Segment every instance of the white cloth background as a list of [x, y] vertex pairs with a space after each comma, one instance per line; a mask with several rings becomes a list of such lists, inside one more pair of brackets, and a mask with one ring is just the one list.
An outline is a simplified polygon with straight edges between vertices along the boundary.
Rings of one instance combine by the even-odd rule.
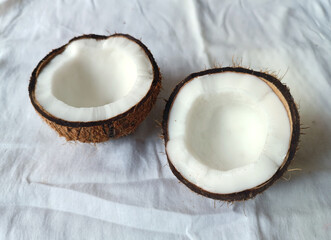
[[[66, 1], [36, 0], [32, 1], [0, 0], [0, 239], [299, 239], [331, 239], [331, 13], [331, 2], [326, 0], [313, 1], [309, 0], [286, 1], [264, 0], [247, 1], [217, 0], [118, 1], [112, 0]], [[232, 59], [255, 69], [270, 69], [282, 76], [300, 107], [301, 120], [304, 127], [309, 127], [302, 137], [299, 151], [290, 167], [303, 169], [287, 173], [289, 181], [281, 180], [255, 199], [229, 205], [200, 196], [192, 192], [175, 178], [168, 167], [163, 144], [155, 120], [161, 121], [164, 104], [163, 98], [168, 98], [175, 85], [190, 73], [219, 65], [227, 66], [232, 64]], [[142, 40], [152, 52], [163, 74], [163, 89], [156, 105], [148, 117], [133, 135], [113, 141], [97, 144], [68, 143], [44, 123], [34, 110], [28, 97], [28, 86], [30, 74], [39, 61], [52, 49], [62, 45], [75, 36], [91, 33], [107, 35], [117, 32], [127, 33]]]

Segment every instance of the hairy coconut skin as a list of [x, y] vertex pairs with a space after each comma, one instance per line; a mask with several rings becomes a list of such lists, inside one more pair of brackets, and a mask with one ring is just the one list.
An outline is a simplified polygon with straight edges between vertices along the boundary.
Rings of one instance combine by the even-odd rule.
[[[141, 122], [145, 119], [155, 103], [161, 87], [161, 75], [158, 67], [151, 53], [145, 45], [140, 41], [127, 34], [117, 34], [106, 36], [90, 34], [91, 35], [83, 35], [72, 39], [65, 45], [52, 51], [40, 61], [32, 73], [29, 86], [29, 96], [32, 104], [37, 112], [47, 124], [57, 131], [60, 136], [64, 137], [69, 141], [77, 141], [91, 143], [103, 142], [113, 138], [118, 138], [129, 134], [133, 132]], [[122, 37], [135, 42], [142, 48], [152, 64], [153, 72], [153, 81], [149, 90], [141, 101], [127, 111], [112, 118], [100, 121], [80, 122], [73, 122], [60, 119], [47, 112], [37, 101], [35, 95], [35, 88], [39, 73], [56, 56], [64, 51], [67, 45], [74, 41], [81, 39], [91, 39], [102, 40], [114, 37]]]
[[168, 125], [169, 115], [174, 101], [177, 95], [183, 86], [195, 78], [200, 76], [225, 72], [235, 72], [254, 75], [267, 83], [272, 89], [280, 92], [285, 100], [287, 105], [286, 108], [291, 121], [291, 127], [292, 131], [291, 140], [288, 152], [283, 162], [283, 163], [272, 177], [262, 184], [253, 188], [238, 192], [227, 194], [220, 194], [207, 191], [190, 182], [185, 178], [180, 173], [171, 162], [171, 160], [166, 152], [169, 165], [171, 170], [176, 177], [189, 188], [195, 192], [202, 195], [213, 199], [226, 201], [230, 202], [247, 200], [253, 198], [258, 194], [264, 191], [273, 184], [286, 172], [289, 165], [295, 155], [298, 146], [300, 134], [300, 120], [299, 113], [293, 98], [287, 86], [274, 76], [266, 73], [240, 67], [227, 67], [223, 68], [216, 68], [194, 73], [190, 75], [176, 86], [167, 102], [164, 112], [162, 126], [165, 145], [166, 146], [169, 139], [168, 132]]

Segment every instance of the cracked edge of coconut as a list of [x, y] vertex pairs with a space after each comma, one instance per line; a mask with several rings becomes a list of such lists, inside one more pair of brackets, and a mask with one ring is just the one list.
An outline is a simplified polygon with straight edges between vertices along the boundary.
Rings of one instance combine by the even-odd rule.
[[[233, 201], [237, 201], [246, 200], [254, 197], [265, 190], [281, 177], [287, 169], [296, 152], [299, 141], [300, 133], [300, 120], [298, 110], [287, 86], [281, 83], [276, 77], [266, 73], [240, 67], [226, 67], [224, 68], [219, 68], [211, 69], [192, 74], [178, 84], [175, 88], [167, 102], [164, 112], [162, 126], [168, 161], [170, 168], [176, 177], [188, 187], [195, 192], [210, 198], [232, 202]], [[285, 108], [289, 118], [291, 131], [291, 137], [286, 155], [272, 176], [266, 179], [261, 184], [237, 191], [221, 193], [222, 192], [209, 191], [205, 189], [198, 184], [182, 174], [175, 164], [173, 164], [171, 157], [167, 150], [167, 146], [169, 139], [169, 119], [170, 113], [177, 96], [184, 86], [196, 78], [210, 74], [224, 73], [225, 72], [231, 72], [251, 75], [257, 77], [265, 82], [279, 98]]]
[[[151, 53], [148, 49], [142, 42], [127, 34], [117, 34], [108, 36], [96, 35], [92, 34], [79, 36], [72, 39], [66, 44], [59, 48], [53, 50], [40, 61], [32, 73], [29, 85], [29, 96], [32, 104], [37, 112], [47, 124], [57, 131], [60, 136], [65, 137], [67, 141], [76, 141], [93, 143], [106, 141], [112, 138], [118, 138], [129, 134], [133, 132], [141, 122], [145, 119], [155, 103], [161, 87], [161, 76], [160, 71]], [[109, 118], [100, 120], [84, 121], [69, 121], [58, 117], [48, 112], [37, 100], [35, 90], [38, 77], [44, 68], [55, 58], [60, 54], [64, 52], [71, 43], [81, 40], [88, 40], [92, 39], [96, 41], [108, 40], [112, 38], [122, 38], [132, 42], [140, 47], [146, 56], [150, 63], [152, 68], [152, 80], [149, 88], [146, 94], [138, 101], [127, 110]]]

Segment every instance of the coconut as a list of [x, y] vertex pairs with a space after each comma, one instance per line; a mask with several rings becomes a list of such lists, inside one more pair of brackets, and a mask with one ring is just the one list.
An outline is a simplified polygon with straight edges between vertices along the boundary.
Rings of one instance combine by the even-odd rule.
[[173, 174], [183, 183], [195, 192], [210, 198], [228, 201], [236, 201], [249, 199], [264, 191], [283, 175], [294, 156], [298, 145], [300, 133], [300, 122], [297, 108], [288, 88], [275, 77], [269, 74], [239, 67], [225, 67], [212, 69], [192, 74], [177, 85], [167, 102], [164, 112], [162, 125], [168, 162]]
[[30, 99], [37, 113], [55, 130], [69, 141], [71, 140], [85, 142], [101, 142], [113, 138], [117, 138], [132, 133], [146, 117], [156, 101], [161, 85], [161, 76], [157, 65], [151, 53], [143, 43], [129, 35], [121, 34], [115, 34], [110, 36], [86, 35], [75, 37], [63, 46], [52, 51], [42, 59], [32, 73], [29, 86], [29, 93]]

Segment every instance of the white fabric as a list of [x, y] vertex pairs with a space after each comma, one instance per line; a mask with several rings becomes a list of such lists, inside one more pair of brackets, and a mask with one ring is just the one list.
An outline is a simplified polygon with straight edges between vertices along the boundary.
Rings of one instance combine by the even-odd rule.
[[[299, 239], [331, 239], [331, 148], [331, 3], [326, 0], [308, 0], [286, 1], [263, 0], [247, 1], [218, 0], [120, 1], [111, 0], [97, 1], [35, 1], [0, 0], [0, 214], [0, 239]], [[300, 149], [289, 169], [299, 168], [303, 171], [292, 171], [285, 175], [290, 181], [281, 180], [255, 199], [230, 205], [199, 196], [188, 189], [175, 178], [168, 167], [159, 129], [154, 120], [160, 121], [164, 105], [162, 98], [168, 98], [174, 86], [190, 73], [221, 64], [225, 66], [231, 65], [232, 59], [254, 69], [267, 68], [276, 72], [290, 88], [299, 106], [303, 127], [308, 127], [301, 139]], [[154, 55], [163, 75], [163, 90], [157, 103], [149, 116], [132, 136], [96, 145], [66, 142], [44, 123], [33, 108], [28, 97], [28, 85], [30, 74], [38, 62], [52, 49], [63, 45], [72, 37], [87, 33], [110, 34], [115, 32], [128, 33], [142, 40]]]

